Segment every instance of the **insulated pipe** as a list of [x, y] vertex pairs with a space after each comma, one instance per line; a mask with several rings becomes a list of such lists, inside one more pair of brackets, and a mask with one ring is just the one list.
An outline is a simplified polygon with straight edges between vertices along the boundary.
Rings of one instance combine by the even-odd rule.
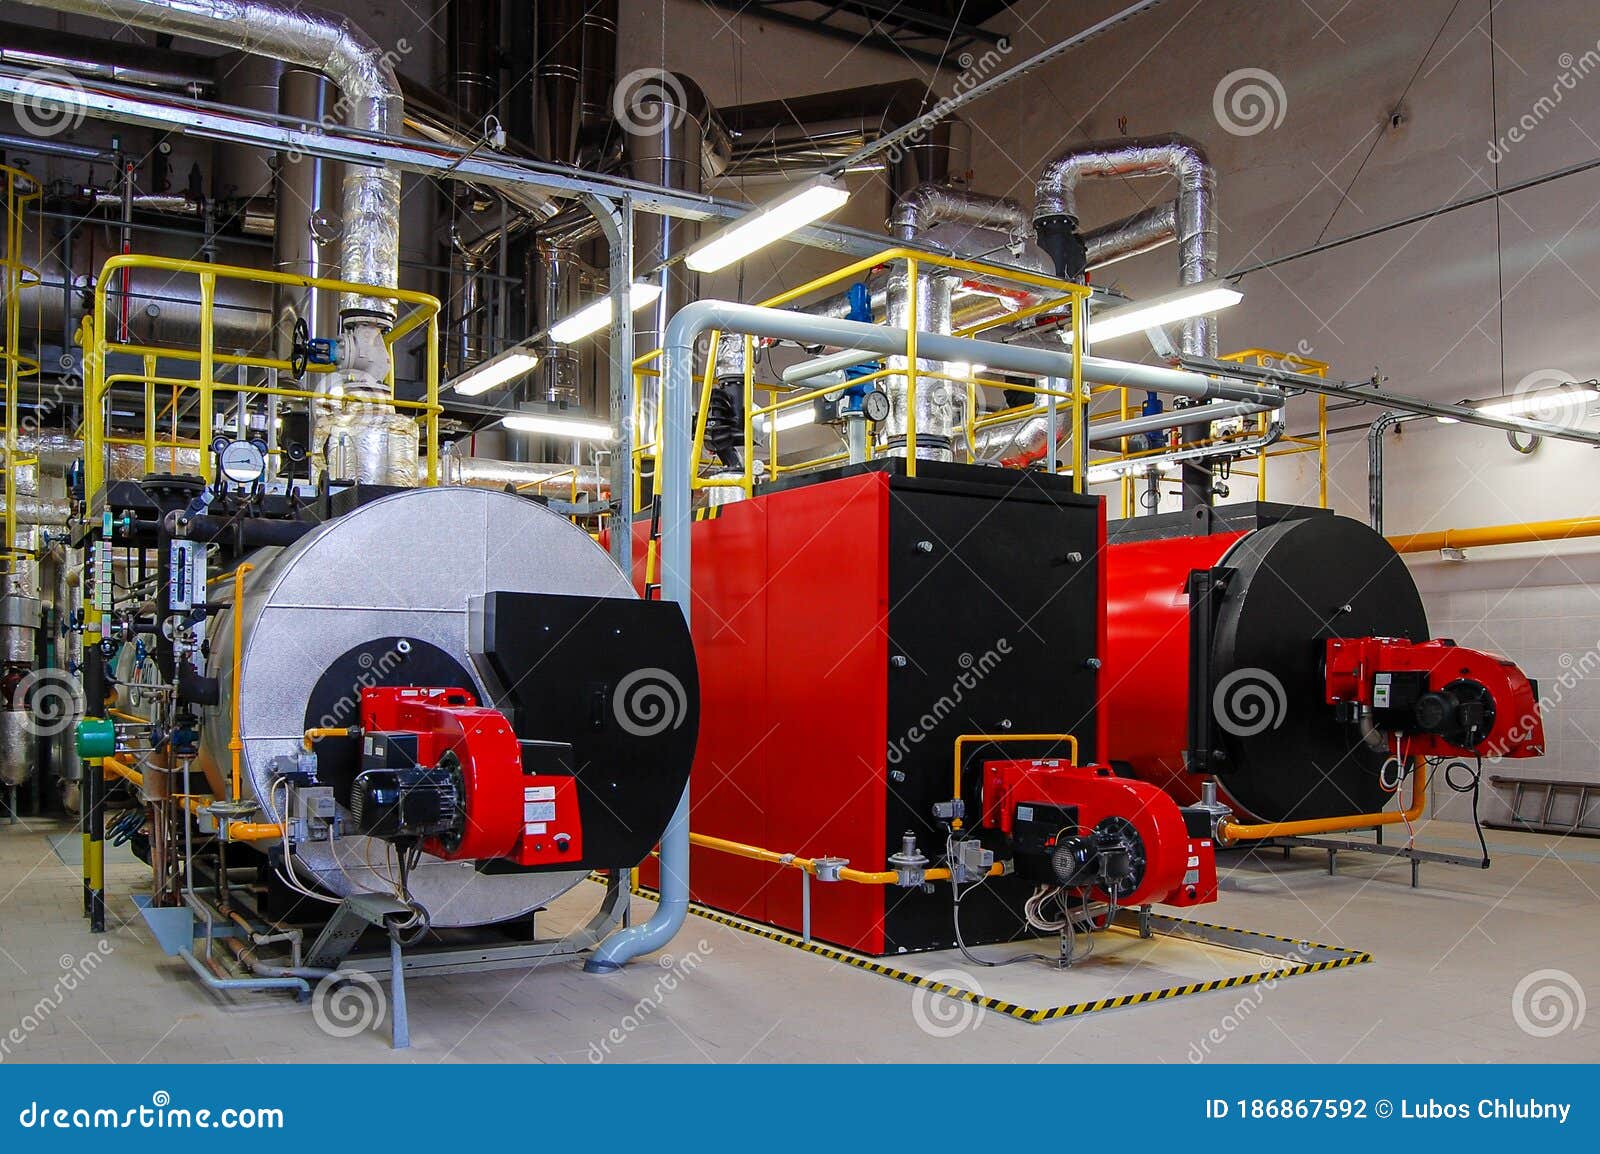
[[[1187, 286], [1213, 279], [1216, 274], [1218, 238], [1215, 172], [1200, 144], [1176, 133], [1095, 143], [1065, 152], [1048, 165], [1037, 184], [1034, 217], [1036, 225], [1066, 220], [1074, 231], [1080, 219], [1076, 199], [1077, 182], [1084, 176], [1107, 177], [1171, 176], [1179, 185], [1173, 224], [1179, 248], [1179, 285]], [[1179, 345], [1186, 356], [1216, 357], [1218, 345], [1214, 317], [1205, 314], [1183, 321]], [[1210, 469], [1194, 466], [1183, 469], [1183, 507], [1209, 505], [1213, 496]], [[1204, 425], [1187, 426], [1186, 440], [1204, 436]], [[1147, 220], [1143, 228], [1155, 227]]]
[[[1091, 383], [1155, 391], [1202, 400], [1222, 400], [1248, 402], [1275, 409], [1283, 404], [1286, 396], [1278, 389], [1175, 369], [1086, 355], [1082, 359], [1082, 380]], [[1040, 376], [1060, 375], [1062, 358], [1067, 358], [1070, 376], [1070, 354], [1037, 347], [967, 339], [930, 333], [918, 333], [918, 350], [932, 358], [954, 360]], [[852, 348], [788, 367], [782, 373], [785, 383], [795, 383], [884, 355], [878, 349], [884, 342], [875, 339], [873, 347]], [[905, 331], [844, 321], [861, 329], [890, 334], [900, 340], [899, 349], [904, 350]], [[999, 350], [1026, 358], [1034, 368], [1011, 367], [1018, 357], [1008, 355], [1002, 365]], [[837, 319], [797, 314], [831, 322]], [[959, 359], [968, 356], [976, 358], [970, 362]]]
[[[326, 74], [341, 90], [345, 124], [352, 129], [384, 136], [400, 135], [403, 123], [403, 103], [390, 52], [385, 52], [345, 15], [258, 0], [20, 0], [31, 5], [168, 34], [184, 36], [311, 68]], [[342, 187], [341, 279], [390, 288], [398, 286], [399, 172], [386, 166], [349, 166]], [[342, 302], [344, 311], [393, 317], [394, 302], [350, 294]]]
[[1129, 216], [1083, 234], [1089, 269], [1096, 269], [1164, 246], [1177, 240], [1177, 201], [1170, 200], [1146, 208]]
[[913, 242], [923, 233], [939, 224], [952, 223], [1003, 232], [1018, 238], [1025, 236], [1031, 218], [1021, 204], [1010, 198], [989, 196], [941, 183], [925, 183], [911, 190], [896, 204], [889, 222], [891, 232], [901, 241]]
[[[896, 204], [890, 222], [891, 230], [900, 241], [914, 244], [925, 232], [942, 224], [955, 224], [1003, 232], [1020, 241], [1030, 217], [1015, 200], [974, 193], [939, 182], [919, 184]], [[920, 266], [915, 279], [916, 316], [911, 316], [908, 299], [911, 279], [905, 265], [896, 265], [888, 278], [885, 319], [890, 326], [946, 335], [952, 331], [952, 296], [958, 277], [936, 267]], [[918, 454], [931, 459], [953, 459], [956, 434], [964, 420], [965, 394], [956, 384], [933, 377], [918, 391], [915, 418], [919, 435]], [[890, 404], [889, 416], [878, 430], [878, 443], [889, 453], [901, 452], [910, 417], [909, 377], [889, 376], [882, 383]], [[918, 373], [947, 374], [948, 364], [918, 359]], [[907, 368], [906, 357], [889, 358], [890, 368]]]
[[[1179, 248], [1179, 284], [1185, 286], [1212, 279], [1216, 276], [1218, 224], [1216, 212], [1216, 175], [1201, 145], [1177, 133], [1158, 136], [1093, 143], [1067, 151], [1048, 164], [1037, 183], [1034, 218], [1036, 224], [1054, 217], [1070, 217], [1075, 223], [1081, 220], [1076, 200], [1077, 184], [1082, 177], [1171, 176], [1179, 185], [1174, 222]], [[1187, 355], [1216, 356], [1217, 341], [1212, 317], [1202, 315], [1183, 322], [1182, 348]]]

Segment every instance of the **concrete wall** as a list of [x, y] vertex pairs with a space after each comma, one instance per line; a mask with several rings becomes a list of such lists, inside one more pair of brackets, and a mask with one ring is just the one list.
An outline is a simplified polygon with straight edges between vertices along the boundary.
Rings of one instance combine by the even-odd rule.
[[[1163, 6], [1009, 89], [972, 112], [979, 188], [1026, 197], [1041, 161], [1070, 144], [1109, 136], [1177, 130], [1201, 140], [1220, 170], [1221, 269], [1239, 269], [1600, 157], [1600, 59], [1593, 5], [1579, 0], [1418, 0], [1402, 5], [1369, 0], [1338, 4], [1206, 0]], [[1244, 276], [1245, 302], [1222, 316], [1222, 349], [1258, 345], [1331, 361], [1335, 375], [1359, 379], [1379, 368], [1391, 388], [1441, 399], [1485, 398], [1514, 392], [1528, 376], [1590, 378], [1600, 371], [1593, 321], [1600, 292], [1600, 175], [1598, 168]], [[1506, 652], [1542, 682], [1547, 703], [1548, 757], [1493, 766], [1492, 772], [1600, 779], [1600, 678], [1590, 677], [1600, 636], [1600, 555], [1590, 543], [1473, 551], [1463, 564], [1418, 557], [1413, 563], [1436, 632]], [[1498, 433], [1425, 421], [1408, 426], [1388, 444], [1387, 529], [1394, 532], [1593, 514], [1600, 510], [1593, 450], [1547, 441], [1533, 456], [1516, 455]], [[1014, 8], [1018, 59], [1119, 5], [1060, 5], [1031, 0]], [[1243, 68], [1265, 70], [1272, 111], [1259, 132], [1230, 132], [1213, 103], [1226, 78]], [[1342, 513], [1365, 518], [1367, 495], [1364, 429], [1334, 436], [1330, 500]], [[1171, 194], [1157, 182], [1114, 181], [1085, 190], [1081, 201], [1091, 225]], [[1112, 267], [1110, 279], [1141, 295], [1173, 285], [1172, 251], [1166, 250]], [[1313, 458], [1299, 456], [1270, 474], [1271, 495], [1279, 500], [1315, 497]], [[1377, 413], [1367, 408], [1333, 414], [1333, 426], [1362, 425]], [[1291, 431], [1310, 428], [1310, 405], [1291, 406]], [[1102, 351], [1132, 357], [1142, 343], [1132, 338]], [[1247, 479], [1235, 478], [1232, 499], [1254, 497]]]

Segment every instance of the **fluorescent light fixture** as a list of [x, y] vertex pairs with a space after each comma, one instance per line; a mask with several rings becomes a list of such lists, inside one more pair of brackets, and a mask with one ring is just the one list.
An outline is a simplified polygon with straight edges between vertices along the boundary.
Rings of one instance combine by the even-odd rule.
[[461, 396], [476, 396], [502, 385], [532, 370], [539, 362], [539, 357], [534, 353], [522, 350], [510, 350], [478, 365], [452, 380], [448, 386]]
[[[1491, 401], [1465, 403], [1479, 414], [1496, 417], [1534, 416], [1552, 409], [1568, 410], [1552, 423], [1563, 423], [1565, 417], [1578, 415], [1583, 407], [1600, 397], [1600, 390], [1591, 384], [1574, 382], [1546, 389], [1531, 391]], [[1457, 418], [1436, 417], [1438, 423], [1449, 424], [1459, 423]]]
[[[557, 343], [571, 344], [609, 326], [613, 309], [611, 295], [607, 294], [549, 328], [548, 337]], [[655, 283], [634, 282], [629, 286], [629, 311], [636, 311], [652, 303], [661, 295], [662, 287]]]
[[[812, 405], [794, 407], [780, 412], [776, 416], [776, 427], [779, 432], [791, 430], [813, 423], [815, 418], [815, 410]], [[760, 417], [759, 426], [763, 435], [770, 433], [773, 420], [773, 414], [767, 414]]]
[[1181, 462], [1161, 459], [1137, 460], [1111, 463], [1092, 466], [1085, 471], [1085, 481], [1090, 484], [1119, 480], [1126, 476], [1142, 474], [1153, 467], [1164, 474], [1171, 474], [1181, 469]]
[[[1214, 281], [1194, 285], [1170, 294], [1117, 307], [1098, 315], [1092, 315], [1087, 327], [1091, 346], [1103, 341], [1203, 315], [1207, 315], [1237, 304], [1242, 298], [1241, 292]], [[1072, 343], [1073, 335], [1068, 331], [1063, 338], [1068, 345]]]
[[806, 181], [778, 198], [754, 209], [743, 217], [719, 230], [692, 248], [685, 257], [686, 266], [697, 272], [713, 272], [724, 268], [840, 208], [849, 198], [849, 191], [842, 183], [828, 176], [818, 176]]
[[584, 440], [610, 440], [614, 434], [609, 423], [596, 420], [535, 413], [512, 413], [503, 417], [501, 422], [504, 427], [513, 431], [533, 433]]

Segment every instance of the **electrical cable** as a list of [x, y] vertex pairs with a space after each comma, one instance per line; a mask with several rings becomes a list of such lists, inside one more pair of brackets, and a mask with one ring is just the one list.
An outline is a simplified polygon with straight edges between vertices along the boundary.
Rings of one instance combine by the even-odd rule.
[[[1444, 766], [1444, 781], [1453, 792], [1471, 795], [1473, 826], [1480, 844], [1483, 865], [1485, 869], [1491, 861], [1479, 813], [1482, 775], [1482, 758], [1480, 754], [1475, 760], [1475, 766], [1468, 766], [1464, 760], [1457, 759]], [[1466, 783], [1458, 783], [1453, 774], [1458, 769], [1470, 775]]]

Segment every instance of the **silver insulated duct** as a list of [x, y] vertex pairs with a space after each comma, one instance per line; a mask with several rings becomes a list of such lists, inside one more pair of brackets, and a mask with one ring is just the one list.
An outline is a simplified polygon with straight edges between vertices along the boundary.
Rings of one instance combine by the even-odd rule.
[[[165, 34], [189, 37], [317, 70], [338, 86], [344, 123], [354, 130], [398, 137], [403, 130], [403, 101], [392, 58], [345, 15], [259, 0], [21, 0], [38, 7], [95, 18]], [[415, 480], [415, 426], [393, 410], [388, 384], [389, 357], [382, 335], [395, 316], [393, 301], [345, 293], [340, 305], [346, 348], [339, 370], [318, 383], [330, 393], [356, 399], [359, 404], [328, 406], [318, 416], [318, 445], [331, 433], [342, 445], [355, 447], [356, 463], [347, 473], [352, 479], [403, 484]], [[389, 288], [398, 287], [398, 239], [401, 183], [398, 171], [381, 166], [349, 166], [341, 185], [340, 273], [345, 281]]]
[[[1084, 177], [1172, 177], [1179, 185], [1175, 214], [1175, 228], [1179, 249], [1179, 284], [1186, 286], [1213, 278], [1216, 273], [1218, 234], [1215, 173], [1201, 145], [1178, 134], [1093, 143], [1065, 152], [1047, 165], [1037, 184], [1034, 221], [1064, 215], [1081, 224], [1076, 199], [1077, 184]], [[1182, 347], [1186, 355], [1214, 357], [1218, 349], [1213, 317], [1203, 316], [1183, 322]], [[1139, 214], [1123, 223], [1137, 222], [1142, 230], [1161, 226]]]
[[[946, 183], [922, 184], [905, 195], [894, 207], [889, 226], [899, 240], [913, 242], [940, 225], [959, 225], [999, 232], [1020, 242], [1029, 220], [1025, 211], [1015, 200], [982, 195]], [[888, 327], [943, 334], [952, 332], [952, 294], [961, 277], [944, 270], [918, 270], [916, 290], [916, 315], [912, 318], [908, 290], [910, 280], [902, 263], [889, 275], [886, 320]], [[964, 387], [950, 381], [919, 378], [916, 394], [917, 458], [948, 461], [954, 457], [955, 437], [964, 424], [965, 396]], [[884, 389], [890, 400], [890, 417], [878, 427], [878, 437], [888, 454], [904, 456], [909, 422], [909, 386], [905, 376], [884, 377]], [[948, 373], [948, 364], [918, 359], [918, 372]], [[904, 370], [908, 359], [902, 356], [888, 358], [889, 368]]]
[[[1089, 267], [1098, 267], [1152, 250], [1177, 239], [1179, 251], [1179, 284], [1186, 286], [1216, 277], [1218, 233], [1215, 172], [1201, 146], [1183, 135], [1169, 134], [1095, 143], [1068, 150], [1049, 163], [1037, 183], [1034, 215], [1035, 224], [1055, 218], [1070, 218], [1075, 229], [1082, 221], [1076, 199], [1078, 182], [1085, 177], [1170, 177], [1179, 184], [1176, 200], [1155, 205], [1083, 235]], [[1045, 454], [1048, 419], [1039, 415], [1015, 427], [993, 427], [979, 435], [978, 456], [1017, 461], [1035, 460]], [[1214, 317], [1202, 316], [1183, 321], [1180, 342], [1184, 354], [1214, 357], [1218, 353]], [[1070, 420], [1058, 421], [1058, 443], [1070, 433]]]

